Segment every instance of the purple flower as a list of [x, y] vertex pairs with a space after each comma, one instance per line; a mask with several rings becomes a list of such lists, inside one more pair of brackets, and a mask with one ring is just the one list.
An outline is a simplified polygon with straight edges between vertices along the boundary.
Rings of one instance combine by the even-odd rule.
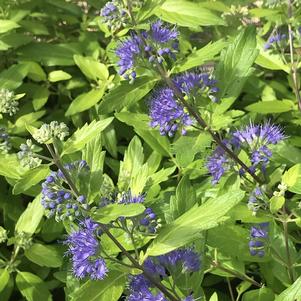
[[108, 271], [104, 259], [99, 255], [99, 251], [100, 245], [96, 235], [96, 231], [98, 227], [97, 224], [90, 219], [86, 219], [80, 223], [80, 227], [78, 231], [72, 232], [65, 241], [64, 243], [68, 245], [68, 250], [67, 254], [71, 257], [74, 275], [78, 278], [82, 279], [83, 278], [88, 277], [94, 280], [98, 280], [103, 279], [106, 275]]
[[212, 177], [213, 177], [212, 182], [214, 184], [218, 183], [220, 179], [229, 168], [229, 161], [227, 156], [224, 150], [219, 146], [218, 146], [211, 156], [208, 159], [206, 166], [208, 170]]
[[123, 192], [120, 200], [118, 200], [118, 203], [126, 204], [137, 203], [143, 203], [144, 201], [145, 196], [142, 194], [137, 195], [137, 196], [132, 194], [131, 191], [126, 191], [128, 192]]
[[264, 50], [266, 50], [272, 47], [273, 46], [279, 45], [283, 40], [287, 39], [287, 35], [285, 34], [284, 34], [277, 33], [269, 37], [268, 41], [267, 42], [264, 46]]
[[253, 256], [263, 257], [265, 254], [265, 242], [267, 241], [268, 237], [268, 223], [261, 223], [256, 226], [252, 226], [250, 230], [250, 237], [249, 246], [250, 254]]
[[[269, 147], [271, 145], [276, 144], [286, 138], [280, 126], [271, 124], [269, 121], [261, 125], [255, 125], [251, 123], [247, 126], [239, 130], [230, 133], [230, 139], [223, 141], [225, 145], [235, 153], [238, 154], [243, 149], [246, 153], [250, 155], [251, 166], [249, 166], [250, 171], [254, 173], [259, 167], [261, 172], [265, 172], [266, 168], [269, 163], [272, 153]], [[217, 183], [226, 171], [230, 169], [235, 163], [219, 145], [209, 158], [207, 164], [207, 168], [209, 172], [213, 177], [213, 184]], [[244, 174], [245, 170], [241, 169], [239, 170], [240, 175]]]
[[151, 29], [149, 33], [148, 32], [148, 37], [150, 37], [152, 41], [158, 44], [164, 44], [170, 42], [172, 42], [177, 39], [177, 38], [179, 34], [175, 27], [174, 28], [170, 28], [166, 25], [160, 20], [157, 21], [151, 25]]
[[127, 300], [130, 301], [167, 301], [164, 297], [162, 293], [154, 294], [150, 291], [150, 287], [153, 285], [142, 275], [144, 274], [139, 274], [141, 275], [133, 276], [130, 275], [130, 285], [129, 283], [130, 294]]
[[108, 2], [107, 2], [103, 8], [101, 10], [101, 16], [106, 18], [109, 19], [115, 18], [114, 14], [118, 11], [118, 9], [114, 2], [112, 1]]
[[176, 76], [173, 81], [178, 89], [182, 93], [186, 95], [195, 97], [199, 95], [203, 95], [208, 97], [214, 102], [218, 101], [214, 94], [220, 90], [216, 86], [217, 81], [210, 77], [210, 75], [206, 73], [186, 72], [186, 73]]
[[185, 127], [191, 125], [192, 121], [187, 113], [185, 113], [184, 109], [176, 100], [173, 90], [169, 88], [163, 88], [155, 92], [150, 102], [149, 109], [149, 113], [151, 120], [150, 124], [152, 128], [159, 126], [160, 134], [163, 135], [173, 136], [179, 127], [182, 131], [183, 136], [186, 132]]
[[266, 205], [263, 202], [263, 196], [264, 196], [262, 188], [258, 187], [255, 187], [255, 188], [250, 194], [248, 201], [248, 208], [255, 213], [259, 210], [262, 205]]
[[114, 31], [120, 28], [128, 22], [129, 18], [129, 17], [122, 2], [123, 1], [113, 0], [114, 1], [107, 2], [103, 8], [101, 10], [100, 14], [103, 20], [103, 22], [107, 24], [108, 28]]
[[119, 74], [124, 76], [127, 77], [134, 72], [136, 60], [141, 52], [141, 40], [136, 34], [132, 34], [131, 37], [129, 37], [120, 44], [116, 50], [116, 54], [119, 58], [119, 60], [117, 64], [119, 67]]
[[159, 256], [158, 259], [161, 264], [168, 268], [171, 268], [176, 265], [181, 265], [183, 269], [184, 272], [195, 272], [199, 270], [200, 268], [200, 259], [198, 254], [191, 249], [187, 248], [185, 249], [181, 249], [173, 251], [164, 255]]
[[[66, 188], [68, 184], [61, 170], [56, 171], [58, 172], [51, 172], [51, 173], [42, 184], [42, 194], [41, 203], [46, 210], [47, 217], [55, 216], [56, 220], [63, 220], [67, 218], [72, 219], [81, 215], [80, 208], [87, 209], [85, 202], [85, 196], [82, 195], [77, 198], [70, 190]], [[68, 163], [63, 166], [68, 173], [72, 180], [76, 183], [79, 177], [86, 177], [89, 171], [89, 167], [86, 161], [80, 160], [72, 163]]]
[[164, 267], [159, 264], [154, 263], [154, 262], [151, 258], [147, 258], [149, 259], [146, 259], [143, 265], [146, 271], [153, 276], [166, 276], [165, 269]]
[[239, 148], [246, 148], [251, 155], [252, 168], [254, 171], [257, 165], [261, 165], [262, 172], [264, 171], [269, 162], [269, 160], [272, 155], [272, 153], [268, 147], [271, 144], [276, 144], [285, 138], [281, 128], [268, 122], [261, 125], [255, 125], [251, 124], [240, 130], [235, 131], [233, 134], [233, 143]]
[[127, 39], [120, 43], [115, 52], [119, 59], [117, 64], [119, 67], [119, 74], [124, 76], [124, 78], [132, 80], [135, 79], [136, 75], [135, 69], [143, 64], [143, 61], [147, 62], [147, 60], [152, 63], [155, 61], [159, 62], [160, 64], [164, 61], [164, 57], [168, 56], [174, 58], [177, 51], [177, 41], [178, 33], [175, 28], [170, 28], [161, 21], [159, 20], [151, 25], [150, 30], [146, 31], [141, 31], [139, 34], [133, 33]]

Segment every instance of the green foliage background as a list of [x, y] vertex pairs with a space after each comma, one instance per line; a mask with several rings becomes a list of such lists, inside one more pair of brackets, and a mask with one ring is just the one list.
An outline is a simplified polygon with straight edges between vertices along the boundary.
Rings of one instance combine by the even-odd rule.
[[[146, 205], [152, 205], [162, 220], [162, 228], [142, 256], [159, 255], [194, 241], [198, 250], [203, 250], [205, 240], [208, 254], [215, 256], [228, 268], [241, 274], [250, 272], [258, 278], [262, 274], [267, 285], [259, 289], [219, 268], [210, 269], [209, 259], [203, 257], [203, 270], [191, 280], [199, 297], [208, 300], [229, 300], [226, 280], [230, 278], [242, 301], [286, 301], [301, 300], [301, 280], [300, 276], [292, 285], [282, 261], [286, 262], [285, 238], [270, 213], [254, 216], [246, 208], [246, 197], [240, 186], [240, 179], [234, 174], [227, 175], [216, 187], [212, 185], [205, 166], [206, 158], [211, 153], [212, 137], [206, 132], [190, 131], [186, 137], [178, 135], [171, 139], [160, 135], [158, 129], [150, 129], [147, 102], [151, 92], [161, 79], [152, 71], [141, 68], [133, 85], [121, 79], [117, 73], [114, 50], [118, 42], [130, 29], [125, 28], [112, 35], [101, 19], [100, 10], [107, 1], [93, 0], [80, 1], [52, 0], [1, 0], [0, 5], [0, 87], [25, 95], [19, 99], [19, 110], [14, 117], [2, 116], [1, 122], [7, 127], [13, 148], [7, 155], [0, 155], [0, 224], [8, 231], [9, 241], [0, 245], [0, 300], [21, 300], [36, 301], [53, 300], [118, 301], [126, 288], [126, 275], [130, 272], [113, 267], [104, 281], [78, 281], [72, 277], [64, 246], [60, 242], [69, 227], [46, 218], [40, 201], [41, 181], [50, 173], [50, 164], [43, 164], [33, 169], [21, 167], [16, 155], [20, 144], [25, 142], [33, 128], [54, 120], [66, 122], [72, 134], [62, 146], [64, 163], [83, 158], [91, 165], [92, 175], [87, 181], [89, 196], [94, 200], [115, 184], [121, 190], [131, 189], [135, 194], [146, 192]], [[250, 119], [257, 122], [269, 119], [285, 125], [286, 141], [275, 148], [267, 186], [270, 191], [274, 191], [275, 184], [284, 181], [289, 187], [291, 203], [298, 202], [301, 192], [301, 161], [300, 114], [290, 78], [290, 66], [282, 61], [280, 55], [264, 51], [263, 45], [273, 27], [287, 24], [286, 13], [281, 6], [255, 6], [254, 1], [146, 0], [137, 14], [138, 25], [145, 28], [157, 17], [180, 27], [180, 54], [170, 73], [174, 74], [204, 65], [213, 65], [220, 90], [220, 102], [207, 105], [202, 109], [213, 130], [225, 133], [230, 129], [248, 123]], [[251, 257], [248, 248], [248, 224], [271, 221], [270, 246], [271, 252], [263, 258]], [[301, 216], [298, 210], [296, 221], [290, 224], [290, 247], [293, 260], [300, 265], [300, 236]], [[26, 236], [25, 240], [32, 239], [32, 245], [18, 257], [13, 258], [18, 233]], [[94, 218], [102, 222], [108, 222], [120, 215], [119, 208], [109, 208]], [[272, 199], [270, 211], [275, 214], [284, 204], [279, 200]], [[114, 255], [119, 250], [107, 240], [104, 247]], [[135, 215], [145, 207], [134, 206], [127, 211], [128, 216]], [[9, 269], [5, 268], [5, 260], [12, 260], [17, 267]], [[132, 248], [123, 237], [118, 237], [128, 250]], [[298, 25], [300, 9], [297, 8], [294, 22]], [[300, 275], [300, 267], [296, 266], [296, 276]], [[247, 163], [248, 158], [241, 154], [241, 159]], [[41, 147], [40, 155], [46, 151]]]

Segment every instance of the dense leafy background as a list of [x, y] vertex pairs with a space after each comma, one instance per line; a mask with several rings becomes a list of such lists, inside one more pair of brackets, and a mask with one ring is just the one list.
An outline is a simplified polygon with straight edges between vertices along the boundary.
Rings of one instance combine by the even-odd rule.
[[[185, 136], [177, 135], [173, 138], [161, 137], [158, 130], [149, 128], [148, 103], [151, 91], [161, 80], [155, 73], [145, 69], [138, 70], [138, 77], [132, 85], [117, 75], [114, 50], [120, 37], [126, 34], [129, 29], [121, 30], [112, 36], [101, 20], [100, 10], [107, 1], [93, 0], [79, 1], [49, 0], [1, 0], [0, 5], [0, 88], [6, 88], [24, 96], [19, 100], [19, 111], [12, 117], [2, 116], [1, 123], [7, 127], [13, 147], [9, 154], [0, 155], [0, 202], [1, 224], [8, 232], [9, 240], [0, 246], [0, 300], [18, 300], [39, 301], [43, 300], [102, 301], [118, 301], [126, 286], [127, 272], [112, 269], [105, 280], [80, 282], [72, 277], [68, 260], [64, 255], [65, 247], [60, 243], [66, 232], [63, 224], [44, 217], [44, 210], [40, 202], [41, 181], [50, 173], [50, 165], [43, 164], [33, 170], [21, 167], [16, 155], [19, 147], [30, 135], [30, 129], [52, 120], [63, 121], [68, 125], [72, 134], [63, 147], [63, 161], [68, 162], [82, 157], [91, 165], [92, 175], [87, 184], [90, 198], [96, 198], [114, 183], [121, 190], [131, 189], [135, 193], [146, 192], [146, 204], [151, 204], [162, 220], [163, 227], [146, 251], [146, 255], [159, 255], [194, 241], [199, 251], [204, 250], [203, 242], [207, 243], [202, 272], [192, 280], [199, 297], [206, 296], [207, 300], [230, 300], [227, 284], [227, 278], [231, 283], [235, 294], [241, 296], [243, 301], [286, 301], [301, 300], [300, 277], [292, 285], [282, 261], [287, 262], [284, 238], [281, 227], [270, 216], [283, 206], [282, 199], [271, 200], [271, 211], [254, 216], [247, 210], [245, 193], [240, 189], [239, 178], [233, 174], [225, 178], [217, 186], [212, 186], [205, 164], [212, 142], [209, 133], [192, 130]], [[293, 202], [300, 200], [301, 160], [300, 115], [290, 76], [290, 66], [282, 61], [280, 55], [263, 50], [264, 43], [275, 26], [286, 26], [286, 10], [281, 6], [269, 7], [257, 4], [252, 1], [148, 0], [137, 13], [137, 19], [143, 28], [157, 17], [180, 27], [180, 54], [171, 72], [178, 73], [208, 63], [213, 64], [220, 91], [220, 103], [208, 105], [204, 111], [205, 116], [210, 116], [210, 127], [223, 135], [230, 129], [248, 123], [250, 119], [257, 122], [269, 119], [282, 124], [288, 137], [285, 142], [275, 147], [267, 185], [271, 192], [283, 180], [289, 188], [287, 197]], [[248, 230], [251, 223], [271, 221], [270, 252], [263, 258], [251, 257], [248, 248]], [[289, 224], [290, 237], [289, 241], [291, 256], [294, 262], [300, 264], [300, 237], [301, 215], [297, 211], [296, 222]], [[260, 289], [218, 268], [210, 269], [210, 257], [215, 254], [226, 267], [239, 273], [247, 273], [260, 282], [263, 278], [266, 285]], [[32, 239], [32, 245], [14, 259], [13, 250], [21, 232], [27, 240]], [[94, 218], [106, 223], [120, 214], [117, 208], [108, 209]], [[17, 268], [11, 269], [4, 268], [4, 261], [12, 259]], [[106, 248], [112, 253], [119, 251], [109, 241], [105, 241]], [[142, 208], [135, 207], [127, 213], [135, 215]], [[300, 8], [296, 8], [295, 21], [298, 25]], [[300, 267], [295, 268], [296, 275], [300, 275]], [[40, 154], [46, 153], [45, 149], [39, 148]], [[120, 240], [126, 245], [126, 240], [120, 236]]]

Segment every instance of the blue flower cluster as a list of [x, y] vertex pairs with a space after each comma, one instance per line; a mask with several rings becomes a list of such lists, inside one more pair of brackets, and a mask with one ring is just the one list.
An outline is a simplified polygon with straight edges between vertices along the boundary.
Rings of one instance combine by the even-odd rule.
[[164, 88], [159, 90], [154, 93], [150, 102], [149, 110], [149, 114], [151, 119], [150, 126], [154, 128], [159, 126], [160, 134], [163, 135], [174, 136], [175, 132], [180, 128], [183, 135], [185, 135], [186, 131], [185, 127], [186, 127], [192, 124], [192, 121], [188, 113], [186, 113], [182, 105], [180, 105], [177, 101], [173, 90], [169, 88]]
[[[146, 234], [152, 234], [156, 233], [159, 227], [160, 227], [159, 220], [156, 215], [153, 211], [151, 207], [147, 207], [143, 213], [137, 216], [126, 218], [131, 221], [131, 225], [127, 226], [133, 227], [140, 232]], [[115, 194], [108, 198], [102, 198], [99, 206], [102, 207], [106, 206], [110, 204], [114, 204], [114, 203], [127, 205], [128, 204], [139, 203], [143, 203], [146, 197], [142, 194], [136, 195], [132, 195], [131, 191], [127, 191], [120, 194], [121, 195]], [[123, 217], [118, 218], [123, 220]]]
[[98, 237], [99, 233], [99, 225], [90, 219], [86, 219], [81, 222], [77, 231], [73, 231], [67, 238], [64, 242], [68, 246], [68, 250], [67, 254], [71, 256], [73, 269], [73, 273], [77, 278], [82, 279], [88, 277], [93, 280], [99, 280], [103, 279], [106, 275], [108, 271], [106, 264], [104, 260], [100, 255], [100, 245]]
[[[147, 273], [153, 277], [159, 279], [159, 280], [170, 275], [181, 273], [188, 273], [195, 272], [199, 271], [200, 267], [200, 258], [198, 254], [190, 248], [186, 248], [173, 251], [167, 254], [156, 257], [148, 258], [144, 263], [144, 268]], [[130, 294], [127, 301], [139, 301], [143, 300], [156, 301], [166, 301], [162, 293], [158, 293], [156, 294], [151, 290], [152, 286], [151, 284], [144, 275], [141, 274], [136, 276], [130, 276]], [[189, 296], [182, 301], [193, 301], [193, 296]]]
[[[231, 133], [230, 139], [226, 140], [225, 145], [232, 150], [237, 153], [243, 149], [250, 155], [251, 166], [249, 167], [250, 171], [254, 173], [258, 170], [264, 173], [272, 155], [272, 152], [269, 147], [271, 145], [276, 144], [286, 138], [282, 130], [279, 126], [271, 124], [269, 121], [265, 123], [260, 125], [255, 125], [251, 124], [240, 130], [237, 130]], [[207, 164], [208, 171], [213, 177], [213, 183], [217, 183], [225, 172], [233, 167], [234, 163], [219, 145], [218, 148], [214, 151], [213, 155], [209, 157]], [[244, 174], [244, 171], [240, 169], [240, 174]]]
[[[63, 220], [67, 218], [72, 219], [81, 215], [81, 209], [88, 210], [89, 206], [86, 201], [86, 197], [83, 195], [76, 197], [72, 191], [68, 188], [68, 184], [62, 171], [58, 170], [57, 172], [51, 172], [51, 173], [42, 184], [42, 196], [41, 203], [46, 210], [48, 217], [55, 216], [56, 220]], [[83, 160], [63, 165], [65, 169], [68, 172], [70, 177], [76, 184], [78, 177], [86, 177], [89, 173], [89, 168], [86, 161]]]
[[[178, 99], [174, 90], [170, 88], [164, 87], [154, 92], [151, 98], [149, 108], [149, 113], [151, 120], [150, 126], [155, 127], [159, 126], [160, 134], [163, 135], [173, 136], [178, 129], [181, 129], [182, 136], [186, 134], [186, 127], [192, 124], [192, 120]], [[214, 102], [218, 100], [214, 94], [218, 92], [218, 88], [216, 86], [216, 81], [208, 73], [187, 72], [177, 76], [173, 79], [173, 83], [180, 94], [181, 93], [185, 98], [192, 99], [201, 96], [209, 98]]]
[[266, 42], [264, 46], [264, 50], [267, 50], [274, 46], [274, 47], [279, 46], [282, 42], [283, 41], [287, 39], [287, 35], [285, 34], [283, 34], [277, 33], [269, 37], [268, 41]]
[[249, 247], [250, 253], [252, 256], [256, 256], [263, 257], [265, 254], [265, 244], [268, 238], [268, 228], [269, 224], [267, 223], [261, 223], [256, 226], [252, 226], [250, 232], [250, 236]]
[[214, 102], [219, 101], [215, 94], [219, 91], [218, 87], [216, 86], [217, 82], [213, 77], [213, 76], [208, 73], [189, 72], [185, 72], [185, 73], [177, 76], [172, 80], [180, 92], [184, 94], [188, 97], [192, 97], [203, 96], [210, 98]]
[[135, 33], [131, 33], [131, 36], [122, 41], [116, 50], [116, 55], [118, 56], [119, 60], [117, 64], [119, 67], [119, 74], [124, 76], [125, 79], [130, 79], [132, 80], [136, 78], [136, 67], [141, 65], [145, 58], [150, 62], [154, 63], [156, 62], [161, 64], [167, 56], [174, 58], [178, 48], [178, 39], [177, 41], [178, 33], [176, 28], [171, 28], [160, 20], [150, 25], [150, 30], [146, 31], [142, 31], [139, 35]]

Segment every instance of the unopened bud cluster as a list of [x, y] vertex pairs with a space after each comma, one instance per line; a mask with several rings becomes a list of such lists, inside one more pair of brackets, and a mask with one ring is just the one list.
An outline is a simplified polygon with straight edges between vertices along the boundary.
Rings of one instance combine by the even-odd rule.
[[[68, 182], [63, 171], [59, 170], [56, 172], [51, 172], [51, 173], [42, 184], [42, 198], [41, 203], [46, 210], [46, 213], [48, 217], [56, 216], [55, 217], [57, 221], [64, 220], [67, 218], [71, 220], [81, 215], [81, 210], [86, 210], [90, 208], [86, 201], [86, 197], [83, 195], [76, 196], [74, 192], [68, 188], [69, 186]], [[88, 177], [90, 170], [85, 160], [81, 160], [75, 162], [64, 165], [64, 170], [69, 175], [71, 180], [75, 183], [77, 182], [77, 179], [82, 179]]]
[[0, 226], [0, 243], [2, 243], [6, 241], [8, 239], [7, 232], [4, 228]]
[[11, 149], [11, 145], [9, 140], [9, 136], [4, 128], [0, 128], [0, 153], [2, 154], [6, 154]]
[[4, 88], [0, 89], [0, 113], [7, 114], [8, 114], [11, 116], [15, 114], [17, 112], [18, 108], [18, 103], [15, 99], [15, 93], [7, 89], [2, 89]]
[[111, 31], [115, 31], [125, 26], [128, 22], [130, 18], [124, 6], [123, 1], [117, 0], [112, 0], [114, 1], [107, 2], [105, 6], [101, 10], [100, 14], [103, 19], [103, 21], [108, 27]]
[[265, 209], [267, 208], [267, 204], [266, 199], [264, 192], [264, 187], [255, 187], [255, 188], [250, 194], [247, 205], [249, 210], [251, 210], [254, 216], [256, 215], [259, 209]]
[[23, 232], [17, 232], [15, 236], [15, 245], [25, 250], [29, 249], [32, 245], [32, 239], [30, 235], [30, 234]]
[[38, 142], [41, 144], [48, 144], [52, 142], [54, 138], [56, 138], [62, 141], [66, 138], [65, 137], [69, 135], [69, 130], [66, 124], [62, 122], [60, 123], [56, 121], [53, 121], [49, 124], [44, 124], [38, 129], [33, 133], [33, 138]]
[[21, 144], [20, 146], [20, 150], [17, 155], [19, 160], [20, 160], [21, 165], [24, 167], [34, 168], [38, 166], [42, 163], [42, 160], [36, 157], [35, 154], [35, 145], [33, 144], [31, 139], [27, 139], [26, 142], [26, 144]]
[[288, 188], [286, 184], [283, 183], [279, 184], [277, 188], [280, 190], [278, 191], [273, 192], [273, 195], [278, 197], [283, 196], [284, 196], [286, 191], [287, 191]]

